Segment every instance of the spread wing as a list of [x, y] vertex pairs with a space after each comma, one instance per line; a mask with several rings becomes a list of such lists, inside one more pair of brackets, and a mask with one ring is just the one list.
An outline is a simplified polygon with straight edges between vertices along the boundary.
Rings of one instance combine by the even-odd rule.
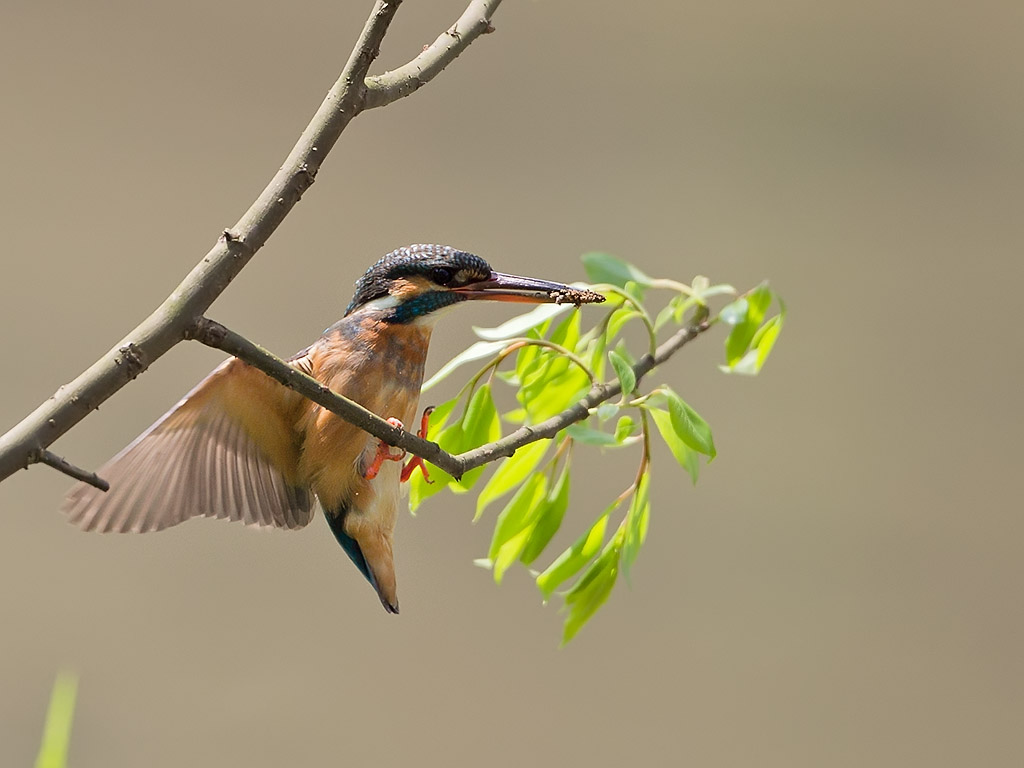
[[[300, 528], [312, 519], [312, 493], [297, 484], [299, 444], [294, 425], [303, 398], [240, 361], [232, 359], [222, 364], [170, 411], [97, 472], [111, 484], [107, 493], [80, 482], [68, 494], [63, 508], [71, 521], [85, 530], [107, 532], [148, 532], [170, 527], [192, 517], [202, 516], [240, 521], [248, 525]], [[309, 366], [302, 354], [289, 362], [300, 369]]]

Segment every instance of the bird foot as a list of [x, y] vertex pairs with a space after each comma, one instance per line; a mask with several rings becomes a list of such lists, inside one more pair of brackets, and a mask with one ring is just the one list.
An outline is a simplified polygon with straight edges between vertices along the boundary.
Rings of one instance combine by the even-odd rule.
[[[422, 457], [414, 456], [410, 460], [403, 468], [400, 478], [401, 482], [405, 482], [410, 479], [417, 467], [422, 471], [425, 482], [429, 484], [433, 483]], [[421, 438], [426, 439], [429, 426], [429, 418], [434, 409], [432, 405], [423, 410], [421, 420], [421, 424], [417, 434]]]
[[[382, 466], [385, 461], [400, 461], [405, 458], [406, 452], [403, 448], [393, 453], [390, 446], [382, 441], [379, 440], [376, 453], [373, 460], [364, 472], [364, 478], [371, 480], [377, 476]], [[403, 422], [396, 418], [388, 418], [387, 422], [393, 426], [400, 428], [404, 428]], [[403, 470], [403, 480], [404, 478], [404, 468]]]

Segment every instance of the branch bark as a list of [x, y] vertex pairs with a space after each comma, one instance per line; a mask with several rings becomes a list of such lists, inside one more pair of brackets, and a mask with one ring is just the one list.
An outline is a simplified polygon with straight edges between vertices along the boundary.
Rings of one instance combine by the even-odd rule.
[[[201, 318], [190, 331], [190, 337], [207, 345], [229, 353], [388, 444], [420, 457], [458, 479], [470, 470], [503, 457], [509, 457], [519, 448], [536, 441], [553, 437], [561, 430], [588, 417], [590, 409], [621, 394], [621, 385], [617, 380], [595, 384], [577, 404], [536, 425], [522, 427], [499, 440], [456, 455], [446, 452], [433, 442], [422, 439], [412, 433], [396, 427], [352, 400], [338, 394], [242, 336], [207, 318]], [[687, 344], [709, 328], [711, 324], [705, 321], [682, 328], [660, 346], [653, 355], [644, 355], [633, 368], [637, 383], [652, 370], [666, 361]]]
[[395, 70], [368, 79], [366, 83], [367, 89], [365, 108], [370, 109], [385, 106], [416, 91], [435, 77], [481, 34], [492, 33], [491, 18], [502, 0], [473, 0], [455, 24], [439, 36], [432, 45], [428, 46], [413, 60]]
[[[209, 307], [274, 232], [315, 179], [320, 166], [351, 119], [369, 106], [381, 106], [411, 93], [433, 78], [482, 32], [489, 28], [489, 20], [501, 0], [473, 0], [463, 15], [488, 20], [482, 29], [480, 23], [463, 25], [462, 18], [410, 64], [387, 76], [386, 84], [367, 83], [367, 72], [402, 0], [377, 0], [344, 69], [278, 172], [235, 226], [225, 230], [218, 242], [160, 306], [120, 342], [74, 380], [65, 385], [0, 439], [0, 480], [48, 456], [47, 447], [184, 338]], [[430, 64], [419, 71], [411, 64], [425, 58]], [[368, 105], [368, 93], [376, 94]], [[454, 45], [445, 36], [456, 38]]]

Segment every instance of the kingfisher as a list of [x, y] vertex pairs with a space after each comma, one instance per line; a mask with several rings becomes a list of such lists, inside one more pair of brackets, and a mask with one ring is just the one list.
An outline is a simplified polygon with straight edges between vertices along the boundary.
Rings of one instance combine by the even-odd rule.
[[[337, 541], [374, 589], [387, 613], [399, 613], [393, 550], [393, 538], [401, 496], [400, 485], [422, 461], [415, 458], [402, 467], [401, 453], [235, 357], [220, 365], [161, 418], [98, 471], [111, 485], [107, 493], [80, 482], [69, 492], [63, 508], [71, 522], [85, 530], [104, 532], [146, 532], [164, 529], [194, 517], [222, 518], [256, 526], [298, 529], [310, 523], [317, 500]], [[479, 256], [447, 246], [420, 244], [397, 249], [377, 261], [355, 284], [355, 293], [341, 320], [327, 329], [316, 342], [287, 360], [290, 365], [397, 425], [411, 424], [416, 417], [431, 331], [442, 310], [468, 300], [590, 303], [605, 297], [559, 283], [500, 273]], [[425, 435], [429, 410], [422, 416], [419, 433]]]

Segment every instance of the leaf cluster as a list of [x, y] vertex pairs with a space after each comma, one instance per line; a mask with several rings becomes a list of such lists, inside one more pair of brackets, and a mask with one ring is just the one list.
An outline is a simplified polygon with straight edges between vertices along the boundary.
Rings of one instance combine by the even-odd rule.
[[[491, 569], [497, 584], [517, 562], [529, 569], [545, 601], [560, 594], [566, 611], [562, 643], [568, 642], [608, 599], [622, 570], [627, 577], [646, 538], [650, 522], [651, 442], [658, 436], [695, 484], [703, 457], [710, 462], [717, 453], [710, 427], [697, 411], [667, 384], [643, 390], [634, 370], [639, 356], [654, 353], [664, 328], [725, 324], [729, 328], [722, 371], [752, 375], [760, 372], [784, 325], [785, 307], [765, 282], [737, 298], [735, 288], [697, 276], [688, 285], [671, 279], [649, 277], [633, 265], [609, 254], [592, 253], [582, 256], [591, 289], [606, 294], [605, 311], [592, 328], [583, 329], [581, 312], [564, 305], [542, 305], [495, 328], [474, 328], [480, 340], [445, 364], [422, 388], [427, 392], [463, 365], [485, 361], [455, 397], [434, 409], [427, 437], [451, 453], [459, 453], [500, 438], [503, 425], [535, 425], [577, 404], [592, 387], [609, 379], [620, 383], [621, 395], [590, 410], [586, 418], [563, 429], [552, 439], [529, 443], [499, 465], [477, 495], [475, 520], [493, 503], [505, 500], [496, 520], [488, 555], [477, 563]], [[574, 452], [594, 448], [637, 452], [636, 472], [622, 492], [579, 534], [573, 543], [539, 570], [533, 568], [563, 524], [569, 505]], [[469, 472], [459, 481], [438, 469], [431, 469], [429, 483], [420, 474], [413, 477], [409, 503], [414, 512], [428, 498], [444, 490], [465, 494], [480, 481], [484, 467]], [[630, 325], [641, 326], [647, 347], [640, 353], [630, 349], [623, 332]], [[496, 405], [495, 388], [510, 388], [516, 405], [503, 411]], [[645, 303], [652, 292], [667, 292], [669, 297], [659, 311], [651, 313]], [[723, 295], [734, 299], [714, 314], [710, 301]], [[767, 315], [774, 300], [780, 306], [777, 315]]]

